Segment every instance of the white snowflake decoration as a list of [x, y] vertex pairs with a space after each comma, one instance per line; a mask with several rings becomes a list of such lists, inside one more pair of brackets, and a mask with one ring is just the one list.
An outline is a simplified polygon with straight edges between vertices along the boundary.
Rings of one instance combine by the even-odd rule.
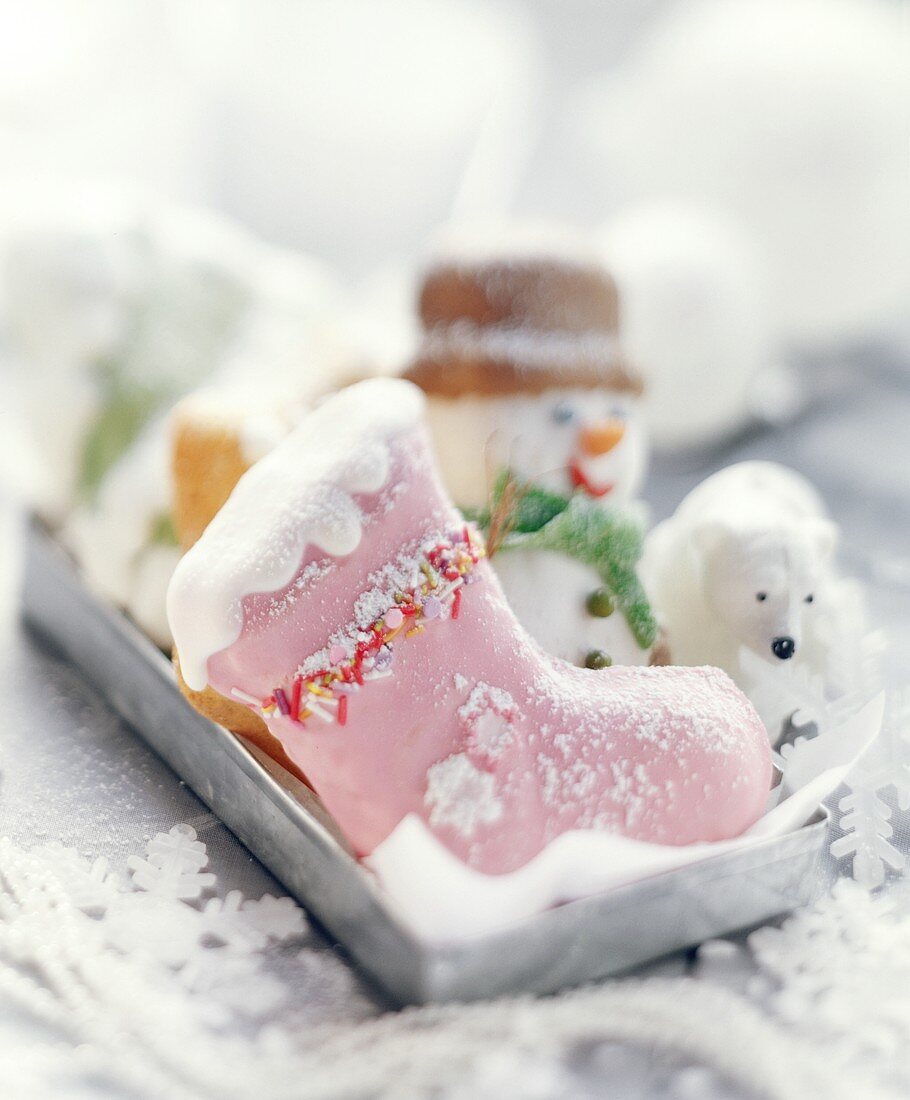
[[212, 1007], [212, 1018], [217, 1024], [219, 1012], [228, 1021], [232, 1014], [240, 1014], [247, 1018], [262, 1016], [274, 1011], [287, 999], [288, 991], [287, 986], [262, 970], [260, 966], [251, 966], [249, 955], [240, 955], [228, 948], [215, 949], [197, 953], [180, 972], [180, 982], [191, 992], [205, 997]]
[[133, 883], [139, 888], [157, 896], [185, 900], [197, 898], [215, 883], [215, 874], [202, 872], [208, 861], [205, 845], [196, 839], [197, 835], [192, 826], [180, 824], [171, 828], [168, 833], [159, 833], [147, 844], [147, 860], [137, 856], [130, 857], [128, 864], [132, 872]]
[[750, 935], [748, 943], [762, 977], [767, 980], [768, 1005], [788, 1026], [799, 1030], [808, 1048], [823, 1051], [834, 1075], [858, 1071], [863, 1082], [860, 1096], [906, 1096], [910, 1090], [910, 1065], [904, 1056], [910, 1021], [910, 912], [892, 894], [869, 894], [860, 884], [841, 879], [830, 894], [816, 904], [793, 915], [781, 928], [765, 927]]
[[103, 914], [122, 894], [126, 887], [121, 878], [110, 870], [108, 860], [101, 856], [89, 863], [72, 848], [66, 848], [58, 842], [52, 842], [33, 850], [32, 855], [46, 862], [52, 870], [58, 884], [65, 892], [71, 904], [81, 911], [96, 915]]
[[244, 899], [240, 891], [233, 890], [223, 898], [211, 898], [204, 906], [203, 913], [207, 933], [225, 945], [241, 951], [258, 951], [270, 943], [287, 942], [301, 937], [307, 931], [307, 923], [301, 909], [289, 898], [276, 898], [271, 895], [265, 895], [257, 901]]
[[[247, 904], [233, 892], [222, 906], [200, 906], [140, 889], [112, 896], [107, 912], [96, 921], [75, 907], [54, 868], [61, 863], [60, 851], [43, 858], [0, 839], [0, 1041], [10, 1006], [44, 1026], [40, 1042], [18, 1041], [15, 1059], [0, 1060], [0, 1094], [16, 1098], [98, 1090], [144, 1098], [216, 1096], [223, 1100], [262, 1095], [274, 1100], [299, 1100], [302, 1081], [307, 1095], [322, 1100], [367, 1095], [384, 1098], [437, 1095], [441, 1081], [464, 1082], [470, 1095], [501, 1095], [504, 1075], [485, 1059], [501, 1046], [513, 1053], [514, 1090], [529, 1094], [542, 1066], [564, 1066], [575, 1049], [611, 1038], [679, 1052], [740, 1085], [744, 1094], [759, 1080], [769, 1096], [847, 1095], [831, 1085], [871, 1079], [868, 1065], [850, 1077], [859, 1055], [910, 1013], [910, 922], [877, 918], [882, 906], [855, 887], [849, 902], [799, 916], [767, 940], [752, 941], [756, 962], [772, 996], [770, 1007], [782, 1021], [806, 1019], [819, 1048], [805, 1047], [735, 990], [732, 976], [748, 960], [720, 944], [702, 952], [708, 978], [731, 974], [729, 989], [715, 989], [711, 981], [663, 980], [609, 982], [548, 999], [517, 998], [470, 1006], [448, 1006], [379, 1015], [365, 1002], [359, 1023], [339, 1025], [326, 1018], [326, 989], [343, 976], [346, 1002], [352, 995], [353, 976], [334, 955], [305, 949], [271, 958], [258, 952], [206, 945], [209, 918], [251, 919], [270, 941], [300, 934], [303, 918], [292, 901], [268, 897]], [[136, 916], [132, 931], [144, 944], [113, 943], [114, 916], [130, 908]], [[161, 954], [161, 944], [180, 922], [187, 930], [185, 947]], [[301, 1026], [299, 988], [318, 993], [309, 1023]], [[892, 1053], [886, 1064], [910, 1086], [906, 1061]], [[74, 854], [61, 859], [91, 876], [93, 864]], [[849, 1007], [862, 1004], [859, 1022], [846, 1034]]]
[[199, 912], [171, 897], [138, 892], [126, 896], [106, 914], [104, 925], [107, 941], [123, 953], [129, 955], [138, 954], [147, 955], [163, 965], [174, 968], [181, 967], [198, 954], [206, 931]]
[[258, 930], [270, 943], [284, 943], [298, 939], [305, 935], [308, 929], [307, 921], [302, 909], [289, 897], [277, 897], [267, 894], [257, 900], [245, 900], [240, 908], [246, 924]]
[[[3, 1014], [10, 1007], [59, 1033], [53, 1044], [38, 1044], [47, 1056], [30, 1058], [28, 1043], [18, 1043], [15, 1072], [0, 1063], [0, 1094], [19, 1097], [57, 1094], [57, 1083], [86, 1073], [93, 1081], [111, 1082], [111, 1091], [144, 1097], [213, 1095], [241, 1098], [258, 1089], [277, 1100], [291, 1100], [298, 1095], [295, 1076], [261, 1057], [256, 1032], [261, 1019], [287, 1002], [292, 985], [267, 972], [268, 957], [261, 949], [298, 940], [308, 931], [305, 915], [291, 898], [245, 899], [238, 890], [197, 905], [199, 893], [215, 884], [215, 875], [202, 870], [209, 862], [206, 847], [187, 824], [156, 835], [146, 846], [146, 858], [131, 858], [132, 883], [112, 874], [104, 857], [92, 861], [54, 842], [25, 852], [7, 838], [0, 838], [0, 1007], [0, 1042], [7, 1041]], [[55, 1058], [61, 1035], [73, 1040], [66, 1059]], [[53, 1093], [30, 1086], [31, 1081], [55, 1080]], [[300, 971], [293, 955], [283, 955], [282, 971], [291, 963]], [[290, 1025], [283, 1022], [287, 1045], [294, 1045]]]
[[226, 894], [224, 898], [211, 898], [205, 904], [202, 911], [207, 934], [220, 943], [239, 951], [257, 951], [266, 945], [267, 938], [245, 922], [242, 918], [241, 907], [243, 903], [243, 894], [237, 890], [232, 890]]
[[871, 891], [886, 882], [887, 870], [902, 871], [906, 864], [905, 856], [891, 843], [893, 828], [890, 822], [892, 811], [882, 794], [889, 788], [894, 789], [900, 809], [910, 809], [910, 690], [889, 694], [882, 730], [877, 740], [847, 779], [849, 793], [840, 800], [838, 807], [842, 815], [837, 825], [844, 835], [834, 840], [830, 852], [837, 858], [852, 856], [852, 876], [859, 884]]
[[837, 803], [842, 815], [838, 826], [845, 834], [831, 844], [831, 853], [838, 859], [852, 854], [852, 875], [858, 883], [870, 890], [882, 885], [885, 880], [885, 866], [901, 871], [905, 864], [905, 858], [890, 842], [894, 830], [889, 822], [891, 810], [874, 790], [860, 788], [852, 791]]

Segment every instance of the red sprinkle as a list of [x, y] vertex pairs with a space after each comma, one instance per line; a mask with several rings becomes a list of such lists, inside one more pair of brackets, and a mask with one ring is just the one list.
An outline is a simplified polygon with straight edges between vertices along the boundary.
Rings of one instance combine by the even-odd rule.
[[[373, 655], [389, 642], [391, 634], [397, 634], [398, 628], [391, 631], [385, 626], [385, 617], [365, 626], [355, 646], [353, 659], [342, 661], [335, 667], [293, 677], [289, 689], [276, 688], [273, 695], [261, 703], [263, 711], [275, 706], [281, 714], [302, 725], [301, 711], [306, 706], [302, 692], [306, 687], [336, 689], [337, 719], [342, 726], [346, 723], [349, 699], [340, 685], [365, 685], [364, 664], [372, 665]], [[405, 592], [396, 591], [394, 595], [395, 605], [403, 617], [418, 620], [422, 609], [422, 593], [431, 588], [436, 590], [441, 578], [451, 582], [459, 582], [462, 574], [468, 572], [468, 561], [476, 563], [484, 553], [482, 543], [473, 543], [469, 527], [465, 525], [460, 534], [453, 535], [450, 542], [441, 542], [425, 552], [426, 560], [420, 567], [426, 578], [417, 590]], [[450, 618], [458, 619], [463, 591], [458, 587], [452, 591]], [[413, 625], [404, 631], [404, 636], [409, 638], [423, 632], [423, 625]], [[465, 583], [476, 578], [466, 577]]]

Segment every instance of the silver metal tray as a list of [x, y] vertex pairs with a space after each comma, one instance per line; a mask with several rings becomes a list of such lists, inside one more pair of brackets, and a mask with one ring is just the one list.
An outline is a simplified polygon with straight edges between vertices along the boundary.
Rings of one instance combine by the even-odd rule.
[[792, 835], [764, 840], [744, 852], [720, 856], [596, 896], [561, 905], [499, 933], [451, 945], [426, 944], [403, 924], [371, 875], [352, 858], [332, 821], [310, 790], [254, 752], [236, 737], [194, 712], [179, 693], [169, 661], [125, 616], [101, 603], [85, 589], [71, 560], [37, 521], [29, 527], [23, 599], [24, 618], [94, 684], [113, 706], [345, 949], [352, 959], [398, 1004], [477, 999], [517, 991], [547, 992], [624, 971], [644, 962], [760, 922], [810, 902], [816, 893], [816, 864], [827, 827], [824, 812]]

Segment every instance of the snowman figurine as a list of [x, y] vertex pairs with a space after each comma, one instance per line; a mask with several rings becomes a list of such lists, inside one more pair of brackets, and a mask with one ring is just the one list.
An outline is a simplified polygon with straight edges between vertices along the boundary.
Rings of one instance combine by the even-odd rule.
[[655, 620], [636, 571], [643, 538], [643, 515], [634, 498], [644, 475], [646, 446], [638, 405], [642, 385], [620, 356], [617, 339], [618, 302], [614, 282], [595, 262], [525, 254], [480, 260], [440, 259], [426, 272], [418, 301], [424, 340], [405, 375], [427, 393], [429, 422], [443, 473], [456, 502], [484, 525], [492, 558], [510, 604], [527, 629], [546, 650], [573, 663], [596, 669], [611, 664], [654, 664], [663, 657]]

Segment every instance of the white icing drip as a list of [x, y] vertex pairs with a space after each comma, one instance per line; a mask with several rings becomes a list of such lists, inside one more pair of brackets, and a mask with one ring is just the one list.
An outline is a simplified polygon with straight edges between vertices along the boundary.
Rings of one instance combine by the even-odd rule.
[[168, 593], [168, 619], [180, 655], [182, 675], [193, 690], [201, 690], [208, 684], [208, 659], [238, 639], [243, 625], [242, 599], [247, 595], [277, 591], [292, 581], [308, 545], [337, 558], [354, 552], [361, 539], [363, 518], [352, 494], [378, 492], [387, 481], [391, 465], [387, 441], [417, 424], [424, 402], [417, 388], [399, 380], [373, 379], [345, 389], [315, 410], [282, 443], [243, 476], [228, 501], [178, 567]]

